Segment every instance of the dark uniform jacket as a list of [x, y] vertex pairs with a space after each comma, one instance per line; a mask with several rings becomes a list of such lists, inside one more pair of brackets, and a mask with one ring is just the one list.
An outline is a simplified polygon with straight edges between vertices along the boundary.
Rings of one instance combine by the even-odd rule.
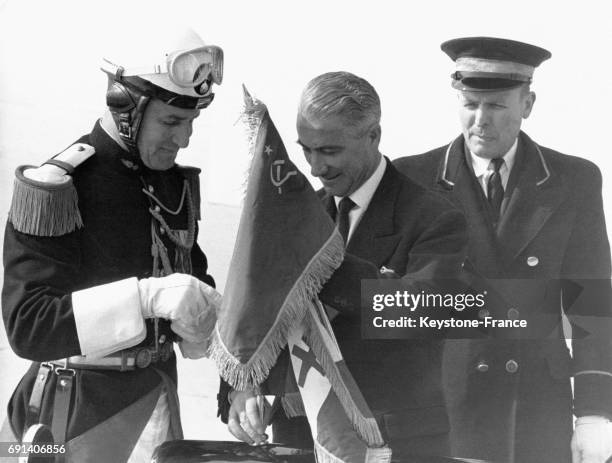
[[[602, 205], [600, 172], [596, 166], [581, 158], [565, 155], [537, 145], [523, 132], [519, 137], [517, 155], [506, 189], [498, 226], [493, 224], [484, 193], [476, 180], [461, 136], [449, 145], [421, 155], [398, 159], [395, 164], [401, 172], [444, 195], [463, 209], [468, 222], [469, 250], [465, 268], [471, 270], [475, 285], [500, 297], [498, 301], [489, 303], [477, 316], [504, 319], [526, 319], [531, 330], [498, 331], [480, 339], [446, 341], [443, 370], [451, 423], [451, 442], [455, 456], [510, 462], [571, 462], [572, 406], [577, 416], [593, 414], [612, 417], [612, 348], [608, 329], [610, 318], [610, 253]], [[573, 362], [565, 342], [561, 327], [562, 309], [573, 323]], [[574, 402], [569, 380], [574, 373], [575, 398]], [[605, 335], [591, 335], [600, 327]]]
[[[376, 277], [363, 270], [353, 257], [374, 265], [376, 270], [384, 267], [393, 270], [406, 281], [406, 290], [415, 289], [414, 282], [456, 276], [465, 257], [466, 227], [462, 214], [449, 202], [438, 195], [431, 193], [399, 173], [389, 161], [382, 179], [347, 246], [347, 258], [326, 285], [320, 295], [321, 300], [341, 312], [332, 320], [332, 327], [346, 364], [380, 425], [383, 436], [393, 451], [394, 458], [410, 452], [441, 456], [448, 452], [448, 421], [441, 388], [441, 345], [439, 341], [427, 340], [363, 340], [361, 332], [361, 318], [360, 299], [361, 277]], [[323, 195], [322, 199], [331, 215], [335, 215], [335, 204], [332, 196]]]
[[[4, 284], [2, 294], [2, 310], [9, 341], [16, 354], [34, 362], [17, 387], [8, 406], [8, 414], [13, 431], [17, 437], [32, 423], [26, 419], [28, 403], [40, 362], [80, 355], [80, 345], [73, 313], [71, 292], [131, 277], [145, 278], [152, 276], [152, 220], [148, 209], [154, 206], [142, 190], [152, 192], [172, 210], [180, 204], [185, 179], [189, 177], [192, 197], [198, 199], [197, 180], [198, 169], [174, 167], [166, 171], [151, 171], [119, 147], [97, 123], [91, 133], [78, 141], [94, 146], [96, 153], [76, 168], [72, 178], [78, 194], [78, 209], [82, 218], [83, 226], [61, 236], [37, 236], [18, 232], [10, 221], [7, 225], [4, 246]], [[67, 429], [67, 440], [73, 439], [112, 417], [161, 385], [160, 370], [176, 382], [176, 358], [173, 353], [170, 360], [132, 371], [77, 370]], [[207, 273], [207, 259], [196, 243], [191, 251], [192, 273], [204, 282], [214, 285], [214, 281]], [[44, 392], [40, 421], [50, 425], [56, 379], [52, 376]], [[187, 229], [187, 207], [183, 206], [179, 214], [173, 215], [161, 212], [171, 229]], [[152, 322], [147, 320], [147, 338], [140, 345], [151, 345], [153, 340]], [[161, 233], [171, 261], [174, 255], [174, 245]], [[160, 333], [172, 338], [168, 322], [160, 322]], [[137, 438], [146, 421], [135, 425], [130, 431]], [[118, 441], [98, 443], [108, 447], [119, 446]]]

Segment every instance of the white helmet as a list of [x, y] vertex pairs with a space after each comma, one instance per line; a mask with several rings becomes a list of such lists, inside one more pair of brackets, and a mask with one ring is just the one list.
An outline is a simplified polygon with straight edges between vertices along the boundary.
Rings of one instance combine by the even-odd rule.
[[215, 96], [212, 90], [213, 83], [221, 84], [223, 75], [223, 52], [220, 47], [206, 44], [192, 29], [185, 27], [173, 27], [166, 25], [157, 28], [145, 23], [146, 31], [131, 30], [129, 34], [134, 36], [133, 41], [121, 36], [121, 42], [115, 51], [103, 58], [101, 69], [108, 74], [111, 81], [107, 93], [107, 104], [117, 124], [121, 138], [132, 151], [136, 150], [136, 141], [141, 120], [148, 101], [152, 98], [156, 98], [167, 104], [187, 109], [204, 108], [210, 104]]

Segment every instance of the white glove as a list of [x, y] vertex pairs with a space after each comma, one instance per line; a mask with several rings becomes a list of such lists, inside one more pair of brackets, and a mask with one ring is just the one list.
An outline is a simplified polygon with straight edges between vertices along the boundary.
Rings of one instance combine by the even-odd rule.
[[612, 422], [601, 416], [586, 416], [577, 418], [574, 434], [571, 443], [573, 463], [605, 463], [612, 454]]
[[163, 318], [172, 321], [171, 329], [188, 342], [199, 344], [207, 340], [212, 332], [216, 321], [216, 312], [220, 306], [222, 297], [216, 290], [205, 283], [190, 275], [176, 273], [164, 277], [143, 279], [138, 281], [142, 313], [145, 318]]
[[194, 359], [199, 359], [207, 356], [210, 343], [210, 337], [200, 342], [191, 342], [183, 340], [178, 343], [183, 358]]

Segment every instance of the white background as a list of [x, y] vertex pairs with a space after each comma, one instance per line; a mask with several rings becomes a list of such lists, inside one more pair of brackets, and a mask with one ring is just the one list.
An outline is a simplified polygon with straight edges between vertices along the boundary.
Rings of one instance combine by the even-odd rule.
[[187, 21], [209, 42], [224, 47], [226, 60], [224, 85], [217, 89], [216, 100], [197, 122], [191, 145], [181, 156], [180, 161], [203, 166], [205, 195], [208, 201], [239, 205], [243, 175], [247, 162], [236, 121], [240, 111], [241, 82], [267, 104], [292, 157], [302, 169], [306, 167], [295, 141], [295, 111], [301, 89], [312, 76], [331, 70], [349, 70], [368, 79], [379, 92], [382, 102], [382, 152], [392, 158], [422, 152], [446, 143], [458, 134], [455, 96], [449, 82], [454, 63], [439, 49], [440, 42], [460, 36], [491, 35], [529, 42], [551, 50], [553, 57], [536, 71], [533, 87], [538, 96], [535, 109], [523, 127], [540, 144], [593, 160], [601, 166], [606, 180], [606, 203], [610, 203], [610, 132], [612, 128], [612, 9], [606, 0], [540, 2], [524, 0], [497, 2], [490, 0], [450, 1], [433, 0], [413, 2], [345, 0], [259, 1], [54, 1], [0, 0], [0, 102], [5, 103], [0, 120], [0, 146], [20, 152], [25, 160], [43, 160], [89, 129], [104, 107], [105, 77], [97, 66], [109, 43], [119, 38], [131, 24], [150, 20]]
[[[534, 111], [523, 127], [536, 142], [569, 154], [579, 155], [598, 163], [604, 175], [604, 204], [607, 218], [612, 214], [612, 169], [610, 139], [612, 128], [612, 13], [609, 0], [556, 1], [428, 0], [416, 2], [345, 0], [162, 1], [64, 1], [0, 0], [0, 233], [7, 214], [12, 185], [12, 173], [17, 164], [42, 162], [88, 131], [105, 108], [106, 77], [99, 69], [99, 59], [133, 24], [152, 21], [187, 22], [208, 42], [223, 46], [226, 60], [224, 84], [217, 88], [216, 100], [196, 121], [190, 147], [179, 154], [179, 163], [201, 166], [204, 198], [200, 243], [208, 255], [212, 274], [223, 289], [237, 225], [244, 176], [248, 163], [241, 126], [236, 124], [241, 108], [242, 82], [267, 105], [292, 158], [304, 172], [308, 170], [295, 140], [295, 113], [300, 91], [310, 78], [330, 70], [347, 70], [367, 78], [379, 92], [382, 102], [382, 152], [391, 158], [420, 153], [449, 142], [459, 133], [455, 95], [449, 84], [454, 63], [438, 48], [443, 41], [460, 36], [490, 35], [529, 42], [551, 50], [553, 56], [536, 71], [533, 88], [538, 95]], [[186, 438], [228, 438], [228, 434], [215, 417], [217, 378], [211, 361], [179, 362], [179, 389]], [[2, 333], [0, 337], [0, 410], [28, 363], [15, 357]], [[126, 42], [127, 47], [141, 44]]]

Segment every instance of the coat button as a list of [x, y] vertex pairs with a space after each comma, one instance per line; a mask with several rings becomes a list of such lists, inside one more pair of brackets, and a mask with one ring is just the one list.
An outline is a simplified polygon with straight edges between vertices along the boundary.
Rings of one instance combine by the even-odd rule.
[[487, 372], [489, 368], [489, 366], [485, 361], [481, 361], [477, 363], [476, 369], [477, 371], [483, 373]]
[[534, 267], [538, 265], [539, 263], [539, 261], [538, 257], [534, 256], [529, 256], [527, 259], [527, 265], [531, 267]]
[[151, 193], [155, 192], [154, 191], [154, 187], [152, 185], [148, 185], [148, 191]]
[[518, 310], [515, 308], [510, 308], [507, 312], [507, 318], [510, 320], [516, 320], [518, 319], [520, 314]]
[[506, 362], [505, 368], [507, 372], [512, 374], [513, 373], [517, 372], [517, 371], [519, 367], [518, 363], [514, 360], [511, 359]]
[[490, 313], [488, 309], [480, 309], [478, 312], [478, 317], [481, 319], [483, 319], [490, 316]]
[[154, 208], [155, 212], [160, 212], [161, 209], [160, 208], [157, 204]]

